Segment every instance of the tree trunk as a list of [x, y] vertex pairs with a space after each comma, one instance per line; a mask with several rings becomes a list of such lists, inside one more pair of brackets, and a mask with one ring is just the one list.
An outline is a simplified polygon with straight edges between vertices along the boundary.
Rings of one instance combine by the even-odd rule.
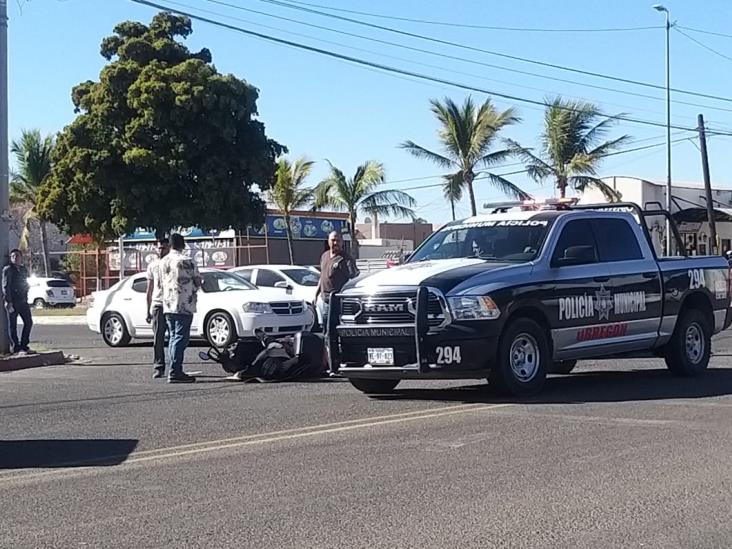
[[39, 220], [41, 248], [43, 262], [44, 272], [44, 277], [48, 278], [50, 271], [50, 263], [48, 250], [47, 231], [46, 223]]
[[565, 198], [566, 196], [566, 191], [567, 183], [566, 178], [560, 176], [557, 180], [557, 187], [559, 191], [560, 198]]
[[455, 213], [455, 202], [453, 198], [450, 199], [452, 217], [452, 221], [455, 221], [456, 218]]
[[359, 244], [357, 236], [356, 223], [356, 215], [353, 211], [349, 216], [349, 222], [351, 226], [352, 243], [352, 247], [351, 254], [354, 259], [359, 259]]
[[284, 218], [286, 225], [286, 232], [288, 247], [290, 263], [292, 265], [294, 265], [294, 255], [292, 237], [292, 232], [290, 222], [290, 215], [285, 213]]
[[469, 194], [472, 216], [476, 216], [477, 214], [476, 204], [474, 191], [473, 186], [474, 175], [471, 173], [466, 173], [464, 177], [466, 183], [468, 188]]

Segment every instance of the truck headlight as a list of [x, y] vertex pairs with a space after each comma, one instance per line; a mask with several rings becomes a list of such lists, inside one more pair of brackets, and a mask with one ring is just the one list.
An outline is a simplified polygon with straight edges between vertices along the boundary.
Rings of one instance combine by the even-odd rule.
[[251, 302], [245, 302], [243, 305], [243, 311], [246, 313], [256, 313], [260, 314], [271, 313], [272, 309], [269, 303]]
[[497, 319], [500, 315], [500, 310], [493, 300], [487, 296], [472, 296], [468, 295], [466, 296], [452, 297], [448, 299], [453, 318], [456, 320], [480, 320]]

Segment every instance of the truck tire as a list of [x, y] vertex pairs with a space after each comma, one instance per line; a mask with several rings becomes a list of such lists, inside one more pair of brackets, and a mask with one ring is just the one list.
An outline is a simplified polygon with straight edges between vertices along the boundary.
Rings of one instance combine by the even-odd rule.
[[576, 366], [577, 362], [576, 360], [568, 360], [564, 361], [559, 361], [553, 362], [549, 370], [549, 373], [558, 374], [562, 374], [566, 375], [572, 372]]
[[540, 325], [528, 318], [519, 318], [510, 322], [506, 328], [499, 343], [497, 358], [488, 378], [489, 383], [501, 393], [519, 397], [538, 393], [543, 387], [551, 360], [547, 335]]
[[364, 393], [369, 395], [374, 394], [387, 394], [392, 392], [400, 382], [400, 380], [369, 379], [357, 378], [350, 378], [349, 381], [355, 388]]
[[671, 338], [667, 346], [665, 357], [666, 364], [670, 371], [677, 375], [688, 377], [699, 375], [707, 369], [711, 353], [711, 337], [712, 329], [706, 316], [699, 309], [689, 309], [682, 313], [678, 320]]

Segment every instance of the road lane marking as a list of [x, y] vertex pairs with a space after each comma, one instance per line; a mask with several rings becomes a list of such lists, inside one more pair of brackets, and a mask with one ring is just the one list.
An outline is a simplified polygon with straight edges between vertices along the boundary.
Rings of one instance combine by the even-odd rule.
[[456, 406], [442, 407], [390, 415], [370, 417], [346, 421], [243, 436], [132, 453], [126, 460], [115, 466], [94, 467], [94, 464], [126, 456], [106, 456], [95, 459], [70, 463], [68, 467], [63, 467], [41, 472], [27, 473], [14, 470], [0, 474], [0, 485], [43, 478], [73, 476], [80, 474], [107, 471], [112, 472], [128, 465], [214, 452], [230, 449], [349, 431], [359, 429], [407, 422], [489, 410], [510, 406], [511, 404], [484, 405], [480, 404], [465, 404]]

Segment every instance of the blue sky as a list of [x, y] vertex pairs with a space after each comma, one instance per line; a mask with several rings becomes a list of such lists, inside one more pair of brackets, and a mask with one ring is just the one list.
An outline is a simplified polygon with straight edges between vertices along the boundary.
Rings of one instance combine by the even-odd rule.
[[[448, 96], [460, 101], [469, 93], [446, 85], [399, 77], [252, 38], [194, 20], [194, 34], [187, 40], [190, 49], [210, 48], [219, 71], [237, 74], [260, 89], [259, 111], [269, 135], [289, 147], [292, 156], [306, 155], [318, 163], [311, 181], [314, 185], [326, 173], [326, 158], [349, 174], [362, 162], [371, 158], [385, 163], [390, 188], [408, 189], [418, 202], [418, 214], [437, 224], [450, 218], [449, 206], [442, 198], [437, 179], [401, 180], [440, 175], [441, 169], [410, 157], [396, 146], [405, 139], [436, 149], [436, 125], [429, 110], [428, 99]], [[161, 1], [160, 3], [272, 35], [505, 94], [536, 100], [558, 94], [592, 100], [609, 113], [629, 113], [635, 118], [665, 123], [664, 92], [498, 58], [477, 52], [427, 42], [280, 7], [258, 0], [221, 0], [248, 9], [458, 57], [474, 62], [449, 60], [239, 10], [203, 0]], [[96, 78], [105, 61], [99, 54], [99, 44], [118, 22], [129, 19], [148, 22], [156, 11], [125, 0], [8, 0], [10, 21], [10, 139], [27, 127], [55, 133], [74, 118], [69, 92], [76, 83]], [[355, 18], [476, 47], [656, 84], [664, 84], [664, 32], [661, 28], [630, 32], [586, 33], [538, 33], [445, 27], [351, 15]], [[439, 0], [308, 0], [316, 4], [403, 17], [495, 26], [547, 28], [590, 28], [662, 26], [664, 17], [643, 0], [570, 0], [454, 1], [447, 11]], [[732, 98], [732, 62], [700, 47], [677, 32], [672, 32], [672, 87]], [[674, 0], [666, 4], [680, 25], [725, 33], [732, 27], [732, 13], [726, 0], [705, 0], [703, 11], [696, 2]], [[659, 147], [609, 158], [602, 166], [602, 175], [631, 175], [657, 180], [665, 179], [665, 147]], [[673, 98], [705, 106], [672, 104], [672, 122], [693, 129], [698, 113], [703, 112], [710, 128], [732, 130], [732, 103], [675, 94]], [[495, 98], [498, 108], [516, 107], [524, 121], [504, 134], [526, 145], [537, 145], [542, 119], [541, 108]], [[731, 137], [715, 136], [708, 143], [714, 186], [732, 186]], [[673, 145], [674, 181], [699, 181], [702, 177], [698, 150], [691, 140]], [[665, 129], [622, 122], [613, 130], [616, 135], [628, 133], [639, 142], [629, 147], [663, 143]], [[690, 32], [694, 38], [732, 58], [732, 39]], [[510, 180], [537, 196], [552, 196], [551, 186], [540, 187], [520, 174]], [[485, 183], [475, 182], [478, 201], [503, 199], [500, 194]], [[479, 65], [475, 61], [530, 72], [531, 76]], [[620, 91], [652, 95], [657, 100], [625, 95]], [[690, 132], [674, 131], [674, 140], [696, 135]], [[466, 215], [470, 210], [466, 201], [458, 206], [458, 214]], [[540, 76], [573, 80], [581, 84], [553, 81]], [[586, 85], [605, 86], [615, 91], [596, 90]], [[521, 167], [509, 166], [495, 172], [513, 171]], [[472, 93], [481, 102], [485, 94]]]

